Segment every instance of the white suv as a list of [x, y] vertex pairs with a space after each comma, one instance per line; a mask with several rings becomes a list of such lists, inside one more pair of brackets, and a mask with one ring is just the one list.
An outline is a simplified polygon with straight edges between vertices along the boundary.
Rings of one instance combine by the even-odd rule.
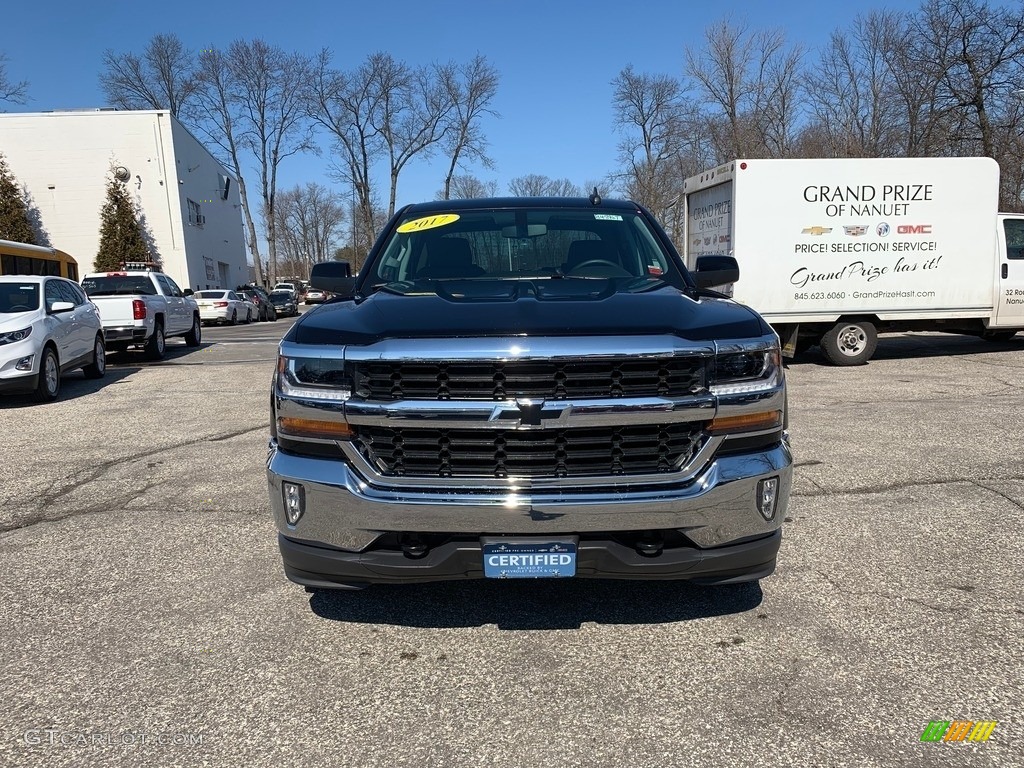
[[105, 344], [99, 313], [80, 286], [72, 281], [58, 277], [25, 275], [0, 276], [0, 393], [17, 392], [32, 392], [39, 401], [55, 400], [59, 394], [62, 374], [82, 367], [87, 378], [101, 378], [105, 373]]

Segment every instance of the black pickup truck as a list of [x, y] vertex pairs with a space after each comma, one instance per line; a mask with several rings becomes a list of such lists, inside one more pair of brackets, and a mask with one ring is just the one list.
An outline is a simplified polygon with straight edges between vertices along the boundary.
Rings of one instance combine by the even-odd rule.
[[691, 275], [654, 217], [637, 203], [599, 199], [502, 198], [413, 204], [398, 211], [380, 235], [358, 277], [348, 277], [346, 263], [316, 264], [310, 283], [335, 297], [301, 317], [282, 340], [272, 387], [268, 482], [286, 576], [309, 589], [358, 588], [371, 584], [471, 578], [605, 578], [686, 579], [710, 585], [757, 580], [774, 572], [792, 479], [785, 382], [778, 337], [757, 313], [709, 289], [740, 278], [734, 258], [705, 256]]

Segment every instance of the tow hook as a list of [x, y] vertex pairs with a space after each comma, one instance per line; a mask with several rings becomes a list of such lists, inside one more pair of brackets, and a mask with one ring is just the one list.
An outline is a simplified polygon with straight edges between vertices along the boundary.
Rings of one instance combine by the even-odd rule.
[[635, 547], [639, 554], [649, 557], [653, 557], [659, 555], [663, 549], [664, 543], [662, 539], [658, 538], [649, 537], [641, 540], [637, 541]]
[[428, 551], [428, 546], [417, 536], [404, 536], [400, 542], [403, 553], [408, 557], [413, 558], [420, 558], [426, 555]]

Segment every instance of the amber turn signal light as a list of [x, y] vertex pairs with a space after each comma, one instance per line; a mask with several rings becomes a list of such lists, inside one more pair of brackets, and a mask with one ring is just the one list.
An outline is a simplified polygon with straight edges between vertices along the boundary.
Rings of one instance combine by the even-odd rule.
[[327, 439], [350, 439], [355, 435], [349, 424], [341, 422], [321, 420], [317, 420], [289, 417], [279, 417], [277, 423], [279, 433], [303, 437]]
[[753, 413], [735, 416], [720, 417], [712, 420], [709, 426], [709, 432], [713, 434], [728, 434], [782, 428], [782, 410], [773, 410], [773, 411]]

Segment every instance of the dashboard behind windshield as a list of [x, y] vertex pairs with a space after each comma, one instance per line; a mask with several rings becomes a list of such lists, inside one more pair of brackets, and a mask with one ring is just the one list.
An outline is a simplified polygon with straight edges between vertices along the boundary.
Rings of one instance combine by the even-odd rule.
[[368, 281], [370, 285], [442, 280], [550, 278], [636, 278], [666, 279], [679, 273], [640, 213], [624, 210], [516, 208], [461, 211], [457, 213], [411, 214], [399, 222], [373, 266]]

